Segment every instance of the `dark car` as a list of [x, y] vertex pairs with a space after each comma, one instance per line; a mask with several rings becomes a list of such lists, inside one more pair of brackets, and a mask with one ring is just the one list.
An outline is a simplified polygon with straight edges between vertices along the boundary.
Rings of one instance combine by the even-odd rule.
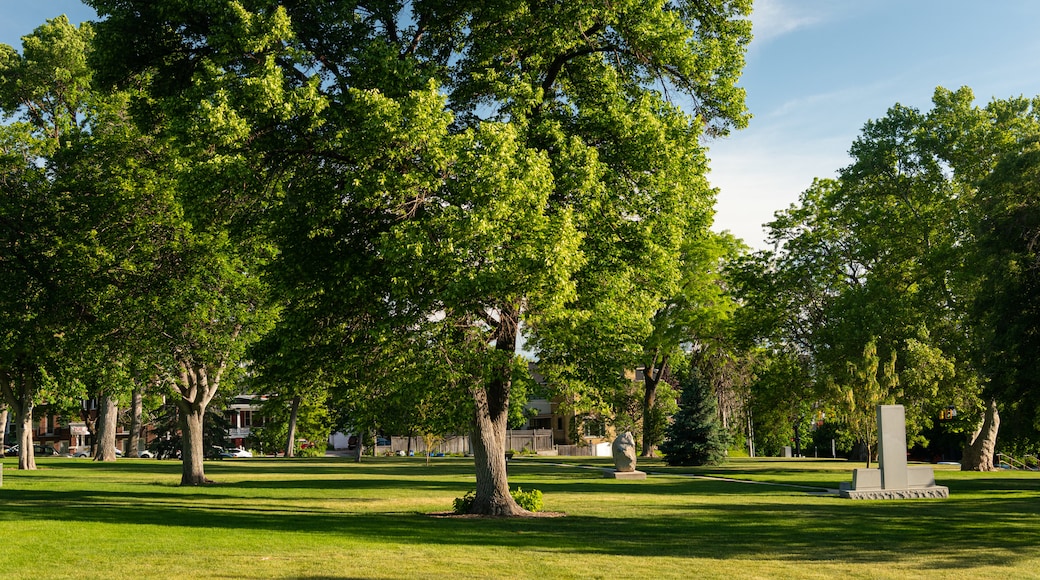
[[12, 446], [4, 446], [3, 455], [7, 457], [13, 457], [18, 456], [19, 452], [19, 447], [16, 445]]
[[49, 445], [38, 444], [34, 444], [34, 456], [54, 456], [58, 454], [53, 447]]

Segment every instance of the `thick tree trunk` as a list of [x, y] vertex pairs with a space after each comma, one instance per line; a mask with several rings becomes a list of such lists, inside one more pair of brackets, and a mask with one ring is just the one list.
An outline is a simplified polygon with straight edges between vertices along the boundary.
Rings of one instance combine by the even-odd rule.
[[22, 373], [17, 378], [9, 373], [0, 371], [0, 390], [9, 410], [13, 410], [18, 418], [16, 427], [19, 449], [19, 470], [36, 470], [35, 456], [33, 444], [33, 417], [35, 389], [35, 385], [31, 378]]
[[132, 393], [129, 438], [127, 456], [135, 458], [140, 456], [140, 439], [142, 434], [143, 402], [143, 389], [140, 385], [136, 385]]
[[296, 427], [299, 409], [301, 402], [301, 398], [299, 394], [292, 398], [288, 428], [288, 433], [285, 451], [285, 457], [294, 457], [295, 453]]
[[115, 399], [107, 395], [102, 395], [99, 399], [99, 413], [98, 424], [97, 447], [94, 457], [94, 461], [107, 462], [116, 461], [116, 455], [115, 451], [118, 410]]
[[224, 368], [223, 364], [213, 369], [195, 365], [188, 361], [179, 361], [180, 377], [177, 386], [181, 396], [177, 401], [182, 441], [182, 475], [181, 486], [196, 486], [213, 482], [205, 476], [203, 462], [205, 454], [203, 431], [203, 421], [206, 408], [218, 389], [221, 376]]
[[475, 402], [474, 425], [472, 439], [476, 476], [476, 488], [471, 513], [498, 516], [521, 516], [531, 513], [518, 506], [509, 491], [505, 453], [505, 445], [511, 382], [511, 360], [515, 356], [518, 316], [517, 310], [502, 311], [495, 337], [495, 350], [507, 356], [510, 362], [499, 369], [498, 373], [484, 386], [470, 389]]
[[6, 403], [0, 403], [0, 445], [6, 445], [6, 433], [9, 417], [9, 411]]
[[508, 386], [504, 386], [501, 381], [495, 380], [485, 389], [474, 389], [473, 395], [476, 405], [474, 430], [472, 440], [474, 459], [476, 470], [476, 490], [472, 511], [479, 514], [499, 516], [510, 516], [523, 515], [528, 513], [517, 505], [509, 491], [505, 453], [505, 436], [508, 408], [502, 409], [503, 396], [508, 397]]
[[962, 471], [995, 471], [994, 458], [996, 441], [1000, 422], [996, 400], [989, 400], [982, 423], [968, 441], [964, 450], [961, 466]]
[[203, 422], [205, 407], [182, 401], [178, 406], [180, 411], [179, 415], [182, 437], [182, 475], [181, 486], [196, 486], [213, 482], [204, 475], [204, 461], [205, 453], [203, 435]]
[[33, 411], [34, 407], [30, 398], [25, 397], [18, 412], [19, 466], [19, 470], [35, 470], [36, 468], [33, 434]]

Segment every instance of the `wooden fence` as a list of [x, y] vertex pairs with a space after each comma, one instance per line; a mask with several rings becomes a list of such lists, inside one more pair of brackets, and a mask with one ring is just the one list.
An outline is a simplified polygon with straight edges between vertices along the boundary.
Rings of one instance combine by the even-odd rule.
[[[506, 449], [519, 452], [526, 449], [534, 452], [545, 451], [550, 451], [555, 449], [552, 438], [552, 431], [548, 429], [538, 429], [536, 430], [509, 430], [506, 434]], [[454, 435], [443, 438], [433, 446], [433, 453], [458, 454], [470, 454], [472, 450], [470, 439], [468, 435]], [[377, 453], [388, 450], [396, 453], [400, 451], [406, 452], [411, 451], [417, 454], [425, 452], [425, 445], [421, 437], [393, 436], [389, 446], [377, 446]]]

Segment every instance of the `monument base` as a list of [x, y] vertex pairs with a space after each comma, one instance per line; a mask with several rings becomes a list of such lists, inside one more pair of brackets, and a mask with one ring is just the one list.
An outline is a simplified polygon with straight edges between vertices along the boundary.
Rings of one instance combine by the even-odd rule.
[[613, 471], [605, 471], [605, 477], [609, 478], [631, 480], [644, 480], [648, 477], [646, 473], [638, 470], [632, 471]]
[[906, 499], [945, 499], [949, 497], [949, 491], [947, 487], [943, 486], [934, 486], [934, 487], [910, 489], [892, 490], [886, 490], [882, 489], [874, 490], [865, 490], [843, 489], [839, 490], [840, 497], [850, 499], [877, 500]]
[[905, 485], [890, 489], [883, 486], [884, 474], [884, 468], [878, 469], [853, 469], [853, 482], [841, 482], [839, 492], [841, 498], [874, 500], [889, 499], [923, 499], [928, 498], [943, 499], [949, 497], [948, 487], [935, 485], [933, 468], [929, 466], [908, 466], [903, 474]]

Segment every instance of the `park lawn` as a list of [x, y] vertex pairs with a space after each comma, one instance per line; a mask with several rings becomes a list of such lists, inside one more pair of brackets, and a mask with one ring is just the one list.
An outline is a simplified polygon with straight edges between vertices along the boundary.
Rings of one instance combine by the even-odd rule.
[[[472, 460], [439, 457], [428, 467], [417, 458], [375, 458], [357, 464], [347, 459], [249, 459], [206, 463], [207, 475], [219, 483], [201, 488], [179, 488], [179, 462], [123, 459], [111, 465], [81, 459], [43, 458], [36, 472], [18, 472], [11, 458], [5, 460], [0, 500], [0, 578], [18, 578], [712, 578], [905, 578], [1040, 577], [1040, 474], [1020, 472], [979, 474], [937, 470], [938, 483], [951, 487], [950, 499], [872, 502], [844, 500], [817, 492], [851, 479], [852, 463], [829, 461], [736, 459], [718, 468], [679, 469], [641, 460], [639, 467], [653, 474], [645, 481], [606, 480], [599, 469], [609, 461], [586, 458], [517, 458], [509, 466], [512, 485], [545, 492], [545, 510], [566, 513], [565, 517], [524, 519], [465, 519], [430, 516], [450, 509], [452, 500], [473, 488]], [[769, 485], [733, 482], [720, 478], [783, 484]]]

